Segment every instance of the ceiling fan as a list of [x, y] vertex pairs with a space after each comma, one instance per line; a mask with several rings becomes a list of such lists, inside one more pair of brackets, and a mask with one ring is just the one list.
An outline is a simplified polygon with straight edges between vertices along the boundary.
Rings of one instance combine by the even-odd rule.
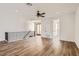
[[46, 12], [45, 14], [45, 12], [41, 13], [39, 12], [41, 11], [37, 11], [37, 17], [45, 17]]
[[[40, 17], [45, 17], [46, 12], [45, 14], [45, 12], [41, 13], [39, 12], [41, 11], [37, 11], [37, 15], [35, 16]], [[26, 5], [31, 6], [32, 6], [32, 3], [26, 3]]]

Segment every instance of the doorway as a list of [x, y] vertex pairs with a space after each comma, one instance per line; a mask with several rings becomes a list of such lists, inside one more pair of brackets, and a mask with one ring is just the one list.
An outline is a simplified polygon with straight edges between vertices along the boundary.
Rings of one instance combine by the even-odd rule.
[[57, 20], [53, 20], [53, 39], [58, 39], [59, 41], [60, 35], [60, 23], [59, 19], [55, 19]]
[[40, 36], [41, 34], [41, 23], [35, 23], [35, 32], [37, 36]]

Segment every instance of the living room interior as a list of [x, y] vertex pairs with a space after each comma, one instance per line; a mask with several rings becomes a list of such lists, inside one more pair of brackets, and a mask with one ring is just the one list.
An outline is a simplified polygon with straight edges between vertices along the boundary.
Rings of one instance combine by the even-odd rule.
[[1, 46], [0, 51], [0, 56], [79, 56], [79, 26], [78, 28], [79, 24], [78, 22], [79, 20], [79, 3], [0, 3], [0, 48]]

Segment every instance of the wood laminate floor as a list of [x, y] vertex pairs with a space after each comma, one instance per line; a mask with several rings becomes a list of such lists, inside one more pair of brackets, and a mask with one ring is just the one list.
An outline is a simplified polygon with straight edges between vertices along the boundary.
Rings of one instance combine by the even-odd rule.
[[36, 36], [38, 37], [33, 37], [29, 39], [25, 40], [20, 40], [15, 42], [7, 43], [0, 43], [0, 55], [3, 56], [79, 56], [79, 51], [75, 43], [73, 42], [60, 41], [56, 41], [51, 39], [45, 39], [43, 38], [42, 40], [40, 36]]

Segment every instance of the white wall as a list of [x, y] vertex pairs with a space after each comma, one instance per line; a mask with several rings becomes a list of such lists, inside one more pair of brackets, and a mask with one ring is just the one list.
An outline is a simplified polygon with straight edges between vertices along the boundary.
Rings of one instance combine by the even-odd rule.
[[[74, 19], [75, 16], [74, 13], [64, 13], [66, 14], [61, 14], [63, 15], [59, 16], [60, 22], [60, 40], [70, 41], [74, 41], [74, 22], [75, 24]], [[53, 15], [52, 17], [46, 18], [42, 20], [42, 36], [45, 37], [52, 38], [53, 34], [52, 36], [53, 31], [53, 27], [52, 20], [54, 20]]]
[[74, 31], [75, 30], [74, 27], [75, 21], [74, 23], [75, 18], [75, 14], [73, 13], [69, 13], [71, 14], [63, 14], [60, 19], [60, 30], [61, 40], [69, 41], [73, 41], [74, 42], [75, 37], [74, 34], [75, 36]]
[[79, 6], [76, 12], [75, 21], [75, 42], [79, 49]]
[[[29, 31], [31, 28], [30, 29], [28, 28], [29, 27], [29, 21], [28, 20], [31, 19], [32, 13], [33, 11], [31, 11], [32, 9], [27, 8], [26, 6], [24, 6], [23, 4], [6, 4], [6, 3], [5, 4], [0, 4], [0, 42], [1, 40], [4, 40], [5, 37], [5, 32], [21, 32], [21, 31]], [[30, 13], [28, 14], [28, 12]], [[30, 16], [30, 17], [27, 17]], [[30, 15], [29, 15], [30, 14]]]

